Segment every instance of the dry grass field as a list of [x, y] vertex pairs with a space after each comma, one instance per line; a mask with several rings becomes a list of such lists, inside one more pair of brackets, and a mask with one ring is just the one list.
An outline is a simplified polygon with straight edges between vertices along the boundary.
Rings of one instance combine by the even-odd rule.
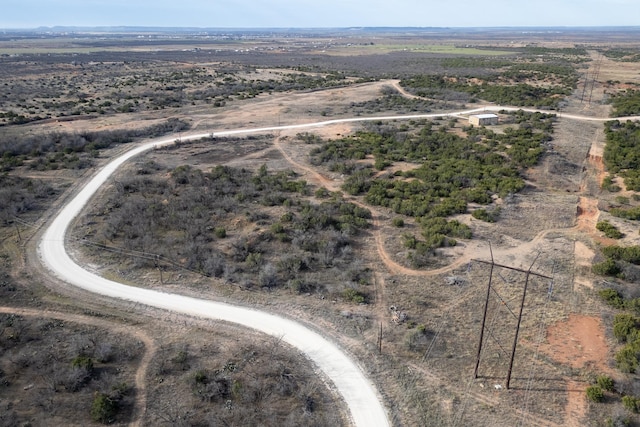
[[[640, 86], [640, 65], [605, 54], [610, 49], [638, 52], [638, 35], [576, 32], [557, 36], [495, 32], [474, 35], [422, 34], [329, 35], [203, 40], [190, 36], [171, 43], [154, 39], [145, 45], [131, 37], [104, 39], [0, 39], [0, 147], [2, 151], [0, 242], [0, 419], [4, 425], [113, 423], [119, 425], [349, 425], [347, 410], [332, 388], [306, 359], [277, 340], [239, 328], [98, 298], [65, 288], [40, 267], [35, 247], [43, 224], [98, 167], [152, 133], [177, 139], [175, 146], [151, 151], [124, 166], [70, 230], [69, 247], [76, 260], [104, 276], [129, 284], [246, 305], [294, 318], [333, 339], [353, 356], [377, 385], [394, 426], [563, 426], [640, 425], [640, 417], [622, 406], [621, 395], [639, 396], [637, 375], [618, 371], [613, 357], [620, 347], [612, 332], [615, 310], [602, 302], [597, 293], [613, 280], [631, 288], [632, 283], [594, 275], [591, 265], [602, 260], [601, 246], [640, 244], [637, 221], [615, 217], [608, 211], [625, 197], [629, 206], [636, 206], [635, 191], [603, 191], [605, 134], [602, 122], [557, 118], [538, 162], [521, 167], [522, 190], [494, 195], [486, 206], [474, 202], [446, 218], [468, 226], [472, 238], [456, 237], [456, 244], [430, 250], [418, 266], [407, 236], [423, 240], [424, 217], [402, 214], [345, 190], [352, 172], [375, 166], [382, 151], [332, 163], [315, 161], [323, 145], [372, 131], [404, 141], [431, 125], [440, 133], [465, 138], [472, 132], [466, 117], [353, 123], [181, 142], [189, 134], [307, 123], [340, 118], [449, 112], [498, 104], [485, 99], [496, 94], [468, 92], [452, 83], [488, 80], [503, 85], [557, 86], [567, 69], [576, 71], [569, 95], [549, 95], [555, 109], [545, 111], [605, 119], [611, 115], [611, 96]], [[425, 158], [402, 158], [371, 174], [372, 179], [416, 180], [405, 174], [419, 168]], [[588, 401], [585, 391], [601, 374], [613, 378], [616, 388], [599, 403]], [[448, 76], [448, 85], [424, 94], [406, 82], [418, 75]], [[506, 381], [525, 282], [527, 286], [509, 390]], [[490, 127], [496, 140], [516, 127], [513, 117], [501, 111], [499, 125]], [[488, 283], [492, 282], [477, 379], [474, 374]], [[605, 218], [626, 235], [616, 242], [595, 228]], [[500, 208], [496, 222], [487, 222], [471, 215], [479, 208]], [[114, 413], [102, 418], [91, 408], [113, 404]]]

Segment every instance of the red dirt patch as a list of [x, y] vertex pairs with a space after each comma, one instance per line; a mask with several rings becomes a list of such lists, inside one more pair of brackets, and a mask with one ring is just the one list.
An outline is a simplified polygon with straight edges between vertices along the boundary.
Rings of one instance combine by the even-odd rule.
[[592, 232], [595, 228], [596, 223], [599, 216], [598, 201], [597, 199], [592, 199], [584, 197], [579, 197], [579, 203], [577, 209], [577, 228], [584, 231], [588, 232]]
[[[547, 341], [540, 346], [541, 351], [557, 362], [576, 368], [589, 368], [599, 373], [608, 373], [607, 359], [608, 349], [604, 336], [604, 330], [600, 318], [575, 314], [570, 314], [567, 320], [553, 324], [547, 329]], [[575, 381], [568, 381], [566, 386], [568, 399], [565, 411], [565, 425], [572, 427], [578, 427], [583, 425], [584, 418], [587, 413], [588, 407], [585, 397], [586, 384]]]
[[597, 181], [600, 185], [604, 179], [607, 174], [605, 170], [603, 159], [603, 147], [597, 146], [595, 144], [591, 146], [590, 151], [588, 157], [589, 164], [594, 167], [596, 171]]
[[600, 372], [605, 372], [609, 371], [607, 364], [608, 347], [605, 341], [604, 330], [601, 321], [598, 317], [571, 314], [567, 320], [556, 323], [548, 328], [546, 342], [541, 345], [540, 350], [559, 363], [576, 368], [589, 367]]

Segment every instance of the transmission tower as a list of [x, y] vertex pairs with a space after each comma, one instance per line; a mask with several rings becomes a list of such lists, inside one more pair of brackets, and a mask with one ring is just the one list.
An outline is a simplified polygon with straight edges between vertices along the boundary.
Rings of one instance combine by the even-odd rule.
[[[524, 275], [524, 282], [518, 315], [509, 309], [510, 314], [516, 318], [517, 320], [510, 356], [509, 365], [506, 380], [506, 388], [509, 389], [520, 328], [522, 322], [524, 306], [531, 276], [553, 280], [551, 277], [531, 271], [540, 254], [537, 255], [527, 270], [504, 265], [496, 263], [493, 256], [491, 245], [489, 245], [491, 256], [491, 261], [473, 259], [472, 262], [476, 262], [484, 264], [490, 265], [490, 270], [484, 309], [477, 351], [476, 362], [474, 372], [474, 378], [478, 378], [478, 374], [485, 337], [485, 331], [492, 334], [491, 330], [487, 328], [486, 322], [491, 293], [495, 293], [501, 302], [506, 305], [504, 300], [492, 286], [494, 271], [496, 267], [520, 273]], [[507, 352], [500, 346], [505, 353]]]

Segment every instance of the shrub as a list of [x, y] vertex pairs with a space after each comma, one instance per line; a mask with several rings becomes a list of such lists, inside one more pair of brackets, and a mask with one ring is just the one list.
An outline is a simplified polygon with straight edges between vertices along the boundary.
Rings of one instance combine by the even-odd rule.
[[498, 217], [500, 212], [499, 208], [489, 211], [483, 208], [481, 209], [477, 209], [472, 212], [472, 216], [477, 219], [487, 222], [492, 223], [496, 221]]
[[95, 392], [91, 410], [91, 417], [94, 421], [106, 424], [113, 422], [115, 416], [118, 410], [118, 402], [106, 394], [99, 392]]
[[205, 371], [201, 369], [194, 374], [194, 380], [196, 384], [206, 384], [208, 381], [208, 377], [206, 371]]
[[599, 295], [602, 300], [609, 305], [615, 308], [622, 309], [625, 305], [624, 300], [621, 294], [617, 290], [610, 288], [606, 288], [608, 289], [603, 289], [598, 292]]
[[613, 183], [613, 178], [610, 176], [606, 176], [603, 180], [601, 186], [601, 188], [610, 192], [617, 192], [621, 191], [621, 188], [617, 185]]
[[365, 294], [352, 288], [346, 288], [342, 293], [342, 297], [346, 300], [357, 304], [361, 304], [366, 303], [367, 299]]
[[477, 209], [473, 211], [471, 215], [475, 218], [486, 222], [494, 222], [490, 220], [492, 219], [491, 218], [486, 209]]
[[602, 402], [604, 399], [604, 393], [600, 386], [594, 385], [587, 387], [586, 392], [587, 398], [592, 401], [595, 402]]
[[602, 220], [604, 221], [599, 221], [596, 225], [596, 229], [600, 231], [604, 232], [605, 236], [610, 238], [617, 239], [621, 239], [625, 235], [618, 230], [619, 229], [606, 220]]
[[268, 288], [275, 287], [278, 283], [278, 279], [277, 270], [275, 266], [270, 263], [266, 263], [260, 270], [258, 277], [259, 282], [261, 286]]
[[640, 411], [640, 399], [636, 398], [635, 397], [626, 395], [622, 397], [622, 403], [625, 408], [632, 412], [636, 413]]
[[322, 187], [319, 187], [315, 192], [315, 197], [318, 198], [325, 198], [329, 197], [330, 193], [329, 192], [326, 188]]
[[223, 227], [217, 227], [214, 229], [214, 233], [216, 237], [221, 238], [225, 238], [227, 234], [226, 233], [226, 229]]
[[403, 227], [405, 224], [403, 218], [397, 217], [392, 220], [392, 224], [396, 227]]
[[614, 382], [612, 378], [608, 376], [604, 375], [601, 375], [597, 377], [596, 381], [596, 385], [600, 387], [603, 390], [611, 392], [614, 390]]
[[624, 196], [616, 196], [615, 199], [616, 203], [623, 204], [629, 204], [629, 198]]
[[612, 208], [609, 213], [614, 216], [635, 221], [640, 220], [640, 207], [635, 207], [626, 209], [620, 208]]
[[608, 258], [608, 259], [600, 263], [592, 264], [592, 271], [596, 274], [606, 276], [617, 276], [621, 274], [622, 270], [613, 259]]
[[411, 249], [415, 249], [417, 246], [418, 241], [417, 240], [415, 236], [408, 233], [404, 233], [402, 237], [403, 237], [403, 244], [405, 248]]
[[374, 167], [375, 169], [380, 171], [391, 165], [391, 162], [390, 162], [386, 160], [381, 156], [377, 155], [375, 156]]
[[627, 341], [631, 333], [635, 330], [638, 325], [638, 319], [632, 315], [624, 313], [620, 313], [615, 316], [614, 320], [613, 331], [614, 335], [619, 341], [623, 342]]
[[294, 214], [291, 212], [287, 212], [281, 216], [280, 221], [286, 223], [293, 221], [294, 217]]
[[406, 347], [409, 351], [416, 352], [422, 352], [428, 347], [429, 341], [428, 331], [424, 325], [419, 325], [414, 329], [412, 329], [406, 333], [404, 341]]
[[640, 313], [640, 298], [634, 298], [632, 299], [624, 300], [624, 308], [635, 311], [636, 313]]
[[640, 265], [640, 246], [633, 246], [623, 247], [615, 245], [602, 248], [602, 253], [607, 257], [616, 260], [622, 260], [633, 264]]
[[171, 360], [174, 364], [182, 370], [185, 371], [190, 368], [189, 367], [188, 361], [189, 355], [187, 350], [185, 346], [185, 348], [178, 350], [177, 352]]
[[292, 291], [300, 294], [303, 293], [311, 293], [314, 289], [314, 285], [303, 280], [298, 278], [288, 280], [287, 285]]
[[277, 222], [275, 223], [273, 223], [270, 227], [270, 231], [275, 234], [283, 233], [285, 230], [284, 226], [281, 223]]
[[71, 363], [72, 367], [85, 369], [86, 371], [90, 373], [93, 369], [93, 362], [92, 358], [85, 356], [81, 355], [73, 359]]
[[617, 368], [623, 372], [630, 373], [635, 373], [638, 365], [638, 352], [635, 347], [635, 346], [631, 344], [627, 344], [621, 349], [617, 352], [615, 357], [616, 363]]

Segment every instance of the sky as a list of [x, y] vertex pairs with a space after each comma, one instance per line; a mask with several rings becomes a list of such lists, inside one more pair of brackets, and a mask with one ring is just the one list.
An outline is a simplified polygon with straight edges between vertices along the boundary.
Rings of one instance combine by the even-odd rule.
[[0, 28], [34, 28], [42, 26], [136, 26], [230, 28], [325, 28], [348, 27], [481, 27], [600, 26], [640, 26], [640, 0], [388, 0], [92, 0], [3, 0], [0, 15]]

